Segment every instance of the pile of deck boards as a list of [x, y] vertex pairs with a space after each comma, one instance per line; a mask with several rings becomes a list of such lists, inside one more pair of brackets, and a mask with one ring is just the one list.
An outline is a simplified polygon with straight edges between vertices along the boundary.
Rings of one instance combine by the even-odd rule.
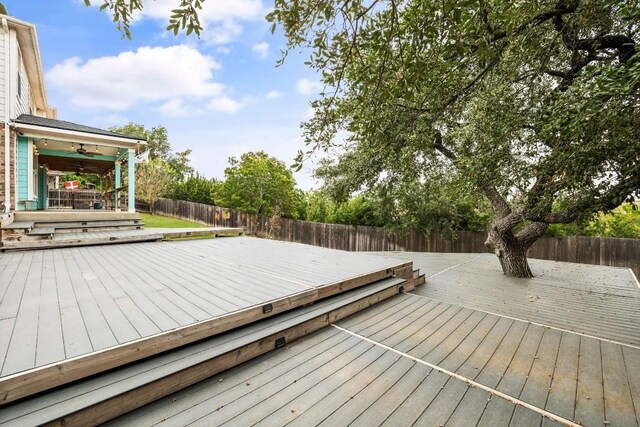
[[[142, 243], [116, 247], [123, 252], [121, 262], [114, 256], [115, 248], [106, 246], [9, 254], [9, 258], [0, 258], [0, 274], [12, 274], [13, 280], [7, 291], [11, 295], [30, 295], [37, 285], [47, 283], [47, 295], [58, 295], [57, 300], [44, 299], [20, 302], [12, 314], [14, 321], [11, 339], [0, 351], [5, 363], [0, 372], [0, 425], [36, 425], [53, 423], [68, 425], [95, 425], [105, 422], [291, 342], [390, 297], [413, 289], [424, 281], [410, 262], [358, 253], [350, 253], [290, 243], [240, 237], [232, 239]], [[79, 350], [80, 334], [64, 317], [79, 313], [92, 346]], [[48, 326], [38, 324], [41, 318], [52, 324], [59, 316], [61, 342], [48, 335], [46, 347], [37, 332]], [[116, 262], [117, 274], [108, 270], [108, 265], [82, 265], [64, 260], [83, 252], [92, 259], [101, 259], [103, 263]], [[138, 333], [136, 340], [115, 333], [110, 342], [107, 329], [124, 331], [127, 321]], [[53, 362], [42, 363], [53, 358], [46, 352], [61, 348], [65, 356]], [[142, 332], [140, 326], [145, 318], [160, 328]], [[127, 299], [137, 307], [137, 314], [124, 309]], [[26, 366], [19, 358], [31, 359], [36, 362]], [[162, 321], [163, 316], [177, 320], [174, 324]], [[35, 264], [39, 273], [28, 274]], [[25, 347], [32, 350], [32, 357], [25, 353]], [[138, 254], [139, 262], [130, 260]], [[26, 335], [35, 334], [30, 342]], [[43, 313], [49, 309], [56, 313]]]

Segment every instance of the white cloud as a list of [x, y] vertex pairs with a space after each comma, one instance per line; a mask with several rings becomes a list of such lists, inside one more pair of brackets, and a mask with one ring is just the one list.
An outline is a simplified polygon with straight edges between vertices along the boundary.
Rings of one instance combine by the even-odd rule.
[[283, 94], [283, 93], [277, 90], [272, 90], [268, 92], [265, 97], [270, 100], [280, 98]]
[[316, 110], [314, 107], [310, 106], [309, 106], [305, 112], [305, 119], [308, 120], [314, 117], [316, 112]]
[[72, 103], [83, 107], [104, 108], [116, 110], [125, 110], [138, 103], [149, 102], [168, 101], [183, 97], [207, 98], [221, 96], [224, 86], [213, 81], [213, 71], [220, 68], [219, 64], [210, 57], [202, 54], [192, 47], [181, 45], [169, 47], [141, 47], [136, 52], [128, 51], [118, 55], [91, 59], [85, 62], [76, 57], [68, 59], [53, 67], [47, 74], [47, 83], [69, 97]]
[[313, 80], [306, 78], [304, 78], [297, 81], [296, 85], [296, 89], [300, 94], [305, 95], [312, 95], [318, 94], [323, 87], [319, 81]]
[[235, 20], [227, 19], [218, 24], [212, 24], [203, 29], [201, 34], [201, 38], [206, 44], [219, 45], [230, 43], [242, 34], [243, 30], [242, 26], [238, 24]]
[[185, 105], [181, 98], [176, 98], [168, 101], [161, 105], [158, 109], [160, 113], [167, 117], [184, 117], [198, 112], [197, 110], [189, 106]]
[[124, 116], [117, 114], [109, 114], [100, 118], [99, 119], [100, 125], [112, 126], [117, 125], [123, 125], [129, 122], [129, 120]]
[[261, 43], [254, 44], [252, 47], [252, 52], [256, 54], [259, 58], [263, 59], [267, 57], [269, 52], [269, 43], [265, 42], [261, 42]]
[[221, 96], [213, 99], [212, 101], [207, 104], [209, 108], [215, 111], [226, 113], [234, 113], [240, 110], [244, 105], [240, 102], [233, 99], [225, 96]]
[[[202, 3], [202, 10], [198, 11], [199, 16], [201, 23], [222, 21], [226, 19], [241, 19], [246, 20], [262, 18], [266, 11], [262, 4], [262, 0], [236, 0], [232, 1], [224, 0], [207, 0]], [[177, 0], [157, 0], [144, 3], [144, 8], [142, 12], [142, 16], [161, 20], [168, 20], [171, 15], [171, 11], [176, 8]]]
[[[201, 36], [204, 41], [211, 44], [224, 44], [234, 40], [242, 33], [242, 27], [238, 21], [252, 21], [263, 19], [266, 13], [266, 9], [263, 5], [261, 0], [209, 0], [202, 2], [202, 9], [197, 12], [203, 29]], [[142, 12], [136, 14], [135, 19], [151, 19], [160, 21], [165, 27], [176, 5], [176, 0], [156, 0], [145, 2]]]

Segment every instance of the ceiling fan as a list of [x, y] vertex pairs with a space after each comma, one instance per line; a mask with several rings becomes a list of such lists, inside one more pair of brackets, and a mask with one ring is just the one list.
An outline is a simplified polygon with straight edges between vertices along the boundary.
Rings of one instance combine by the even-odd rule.
[[93, 157], [94, 153], [88, 151], [84, 148], [84, 144], [81, 143], [79, 148], [75, 151], [79, 154], [91, 157], [92, 155]]

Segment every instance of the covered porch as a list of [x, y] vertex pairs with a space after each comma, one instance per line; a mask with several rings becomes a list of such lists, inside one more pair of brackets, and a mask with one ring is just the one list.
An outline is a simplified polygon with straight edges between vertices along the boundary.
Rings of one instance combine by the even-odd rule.
[[[79, 125], [74, 123], [28, 115], [21, 115], [12, 123], [17, 134], [16, 191], [16, 211], [75, 211], [87, 213], [111, 211], [122, 211], [135, 212], [135, 156], [146, 141], [100, 129]], [[79, 176], [98, 176], [99, 181], [93, 190], [84, 191], [77, 189], [61, 189], [63, 173], [73, 173]]]

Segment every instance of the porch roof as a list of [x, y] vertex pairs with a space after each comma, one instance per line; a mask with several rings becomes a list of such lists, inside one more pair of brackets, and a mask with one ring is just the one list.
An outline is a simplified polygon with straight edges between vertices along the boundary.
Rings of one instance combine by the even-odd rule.
[[18, 132], [25, 136], [30, 137], [72, 142], [98, 144], [104, 146], [109, 146], [121, 148], [137, 148], [139, 144], [146, 144], [146, 140], [142, 138], [133, 137], [101, 129], [65, 121], [52, 119], [26, 114], [22, 114], [11, 123]]

